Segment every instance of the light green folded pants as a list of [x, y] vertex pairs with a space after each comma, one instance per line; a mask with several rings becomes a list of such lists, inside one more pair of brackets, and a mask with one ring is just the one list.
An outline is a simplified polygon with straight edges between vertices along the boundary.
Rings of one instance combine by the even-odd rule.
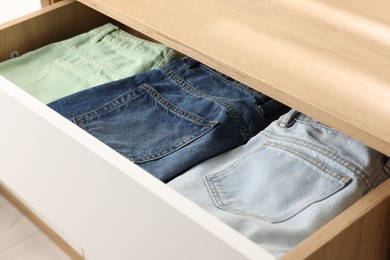
[[107, 24], [64, 41], [51, 44], [13, 59], [0, 63], [0, 74], [27, 92], [46, 104], [79, 91], [98, 85], [148, 71], [164, 65], [177, 58], [177, 53], [173, 50], [164, 45], [144, 40], [131, 35], [111, 24]]

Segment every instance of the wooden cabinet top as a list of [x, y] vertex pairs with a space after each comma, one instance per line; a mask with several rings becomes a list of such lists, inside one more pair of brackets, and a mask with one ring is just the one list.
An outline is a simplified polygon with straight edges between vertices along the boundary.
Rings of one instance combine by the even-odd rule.
[[176, 49], [228, 75], [357, 139], [390, 156], [390, 2], [386, 0], [300, 0], [296, 1], [276, 0], [169, 0], [79, 0], [82, 2], [151, 37]]

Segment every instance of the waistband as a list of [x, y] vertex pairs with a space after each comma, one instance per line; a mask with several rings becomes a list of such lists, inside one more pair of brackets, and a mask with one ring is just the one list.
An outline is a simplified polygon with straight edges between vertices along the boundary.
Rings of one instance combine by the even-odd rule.
[[244, 84], [203, 64], [200, 62], [189, 57], [185, 57], [174, 61], [162, 68], [162, 70], [169, 76], [173, 75], [168, 71], [170, 70], [174, 71], [176, 75], [181, 77], [179, 71], [183, 69], [183, 67], [186, 69], [192, 69], [198, 67], [200, 67], [205, 70], [209, 75], [213, 76], [227, 82], [238, 89], [242, 90], [254, 97], [258, 102], [258, 107], [264, 115], [277, 109], [286, 106], [281, 103]]
[[[242, 84], [232, 79], [227, 80], [225, 76], [210, 69], [206, 66], [191, 58], [186, 57], [179, 60], [174, 61], [161, 68], [161, 71], [183, 91], [194, 97], [203, 99], [213, 103], [227, 114], [233, 121], [240, 130], [245, 142], [249, 140], [259, 130], [255, 130], [265, 125], [266, 120], [273, 119], [273, 113], [278, 106], [284, 106], [279, 103], [275, 104], [274, 108], [268, 104], [269, 116], [262, 113], [261, 109], [254, 109], [260, 107], [265, 103], [274, 101], [267, 97], [259, 98], [257, 94], [258, 92], [247, 87], [242, 87]], [[269, 100], [263, 101], [267, 98]]]
[[310, 117], [294, 109], [291, 109], [290, 111], [283, 115], [280, 119], [279, 126], [284, 128], [288, 128], [292, 126], [296, 121], [301, 121], [309, 123], [316, 124], [326, 127], [331, 128]]
[[[289, 141], [293, 140], [294, 144], [298, 143], [307, 147], [319, 147], [313, 150], [319, 151], [323, 151], [322, 154], [331, 154], [335, 157], [343, 156], [346, 165], [354, 165], [352, 172], [363, 182], [368, 191], [375, 187], [385, 179], [390, 177], [390, 161], [388, 156], [384, 155], [379, 152], [340, 132], [292, 108], [289, 112], [280, 117], [276, 124], [280, 127], [286, 129], [279, 131], [275, 128], [271, 132], [267, 130], [263, 132], [264, 135], [275, 139], [275, 135], [278, 140], [285, 140]], [[327, 133], [312, 131], [304, 125], [311, 125], [317, 128], [326, 129]], [[301, 126], [291, 132], [287, 129], [297, 123], [305, 123]]]
[[[105, 46], [125, 55], [129, 55], [133, 56], [139, 54], [143, 57], [152, 59], [157, 63], [162, 63], [161, 59], [164, 59], [164, 56], [174, 56], [178, 54], [172, 49], [162, 44], [153, 42], [139, 38], [128, 33], [122, 30], [118, 26], [108, 23], [104, 25], [93, 29], [86, 33], [88, 38], [90, 42], [95, 44], [100, 43], [104, 44]], [[70, 44], [78, 41], [79, 37], [77, 36], [65, 41], [65, 43]]]

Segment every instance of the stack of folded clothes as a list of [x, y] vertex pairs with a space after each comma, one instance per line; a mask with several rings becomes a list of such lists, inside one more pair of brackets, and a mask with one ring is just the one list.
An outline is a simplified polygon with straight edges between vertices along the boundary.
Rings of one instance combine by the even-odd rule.
[[388, 157], [309, 117], [276, 101], [271, 98], [188, 57], [180, 58], [178, 53], [166, 46], [141, 39], [131, 35], [111, 24], [107, 24], [75, 37], [49, 45], [0, 64], [0, 74], [56, 111], [75, 124], [147, 171], [221, 220], [251, 239], [279, 258], [320, 227], [336, 216], [390, 176], [390, 163]]

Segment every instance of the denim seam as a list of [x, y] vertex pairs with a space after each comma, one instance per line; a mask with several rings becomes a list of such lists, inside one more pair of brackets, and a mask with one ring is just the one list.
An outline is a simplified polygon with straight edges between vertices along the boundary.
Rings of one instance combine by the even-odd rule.
[[366, 176], [369, 175], [365, 171], [352, 162], [345, 159], [332, 152], [332, 151], [311, 143], [307, 141], [292, 137], [280, 135], [264, 130], [261, 134], [275, 140], [279, 140], [297, 144], [317, 152], [323, 155], [349, 170], [355, 174], [364, 184], [368, 190], [372, 190], [371, 189], [372, 184]]
[[[92, 120], [100, 117], [105, 115], [113, 110], [117, 109], [145, 93], [141, 93], [133, 96], [129, 98], [130, 97], [126, 97], [132, 92], [134, 92], [138, 89], [133, 89], [121, 95], [110, 101], [99, 107], [81, 115], [73, 118], [76, 121], [81, 120], [85, 121], [86, 120]], [[118, 100], [122, 98], [126, 100], [120, 101]]]
[[[163, 44], [154, 42], [147, 40], [142, 39], [136, 36], [119, 29], [118, 30], [112, 31], [102, 37], [101, 36], [101, 41], [103, 41], [108, 40], [110, 43], [112, 47], [123, 47], [123, 49], [131, 50], [137, 48], [127, 48], [126, 44], [127, 40], [129, 42], [134, 42], [137, 43], [132, 46], [137, 46], [141, 46], [139, 45], [155, 48], [160, 48], [160, 51], [164, 49], [169, 47]], [[118, 35], [117, 37], [116, 37], [111, 34], [117, 31]]]
[[385, 164], [378, 172], [373, 178], [372, 184], [373, 182], [372, 188], [376, 187], [378, 185], [375, 183], [378, 183], [378, 179], [381, 180], [387, 177], [385, 176], [390, 172], [386, 171], [389, 170], [385, 168], [389, 167]]
[[369, 175], [365, 171], [358, 166], [352, 162], [345, 159], [332, 152], [332, 151], [319, 146], [314, 144], [307, 141], [292, 137], [275, 134], [265, 130], [262, 134], [276, 140], [279, 140], [293, 143], [307, 148], [320, 153], [325, 156], [341, 165], [357, 175], [363, 182], [368, 190], [372, 189], [371, 188], [370, 182], [366, 176]]
[[147, 84], [143, 84], [139, 87], [150, 95], [156, 101], [164, 108], [178, 116], [193, 123], [196, 123], [202, 126], [202, 128], [194, 134], [187, 137], [183, 140], [170, 146], [165, 150], [157, 153], [153, 153], [147, 156], [142, 157], [135, 160], [138, 163], [143, 163], [148, 161], [152, 159], [158, 159], [166, 155], [178, 150], [197, 139], [206, 134], [219, 123], [215, 121], [208, 121], [199, 116], [179, 108], [174, 104], [164, 97], [156, 90]]
[[[242, 156], [234, 163], [225, 169], [221, 171], [207, 176], [204, 177], [207, 178], [208, 178], [222, 177], [228, 174], [228, 172], [232, 170], [242, 163], [242, 161], [265, 148], [268, 144], [268, 142], [267, 142], [263, 144], [258, 148]], [[210, 176], [212, 175], [212, 177]]]
[[199, 116], [179, 108], [174, 104], [164, 97], [156, 90], [150, 86], [146, 84], [144, 84], [140, 86], [140, 87], [150, 94], [157, 101], [163, 106], [167, 108], [168, 110], [173, 112], [179, 116], [185, 119], [190, 119], [201, 125], [210, 126], [217, 124], [217, 122], [215, 121], [208, 121]]
[[77, 55], [83, 59], [103, 69], [108, 73], [112, 74], [113, 75], [117, 75], [114, 77], [120, 78], [124, 76], [120, 74], [118, 74], [115, 70], [118, 68], [112, 68], [98, 63], [94, 60], [89, 58], [82, 54], [80, 50], [69, 42], [70, 41], [62, 41], [64, 42], [60, 42], [63, 46], [74, 54]]
[[[112, 49], [117, 52], [121, 53], [123, 55], [128, 55], [136, 57], [141, 57], [149, 60], [156, 64], [157, 64], [160, 62], [151, 57], [154, 56], [156, 56], [155, 53], [151, 53], [147, 55], [146, 56], [145, 52], [141, 52], [141, 53], [135, 50], [135, 48], [133, 48], [133, 50], [127, 46], [126, 46], [122, 43], [115, 42], [115, 40], [113, 39], [109, 39], [103, 38], [101, 42], [103, 44], [107, 47]], [[128, 52], [125, 52], [125, 50], [128, 50]], [[116, 48], [111, 48], [114, 47]]]
[[252, 95], [259, 98], [262, 101], [260, 102], [265, 102], [262, 96], [255, 90], [248, 87], [244, 87], [241, 82], [233, 82], [228, 80], [221, 75], [217, 72], [204, 65], [200, 63], [200, 66], [204, 69], [208, 70], [209, 72], [213, 74], [217, 77], [222, 80], [239, 88], [239, 89], [244, 91], [244, 92]]
[[[276, 148], [280, 149], [295, 155], [310, 163], [320, 170], [334, 179], [335, 179], [344, 183], [349, 183], [352, 179], [352, 178], [341, 173], [329, 166], [315, 158], [311, 157], [311, 156], [292, 148], [282, 145], [271, 142], [267, 142], [264, 144], [259, 148], [252, 152], [247, 154], [234, 164], [230, 167], [234, 168], [238, 165], [245, 159], [253, 154], [258, 152], [266, 147], [268, 147], [272, 146]], [[227, 172], [223, 172], [230, 168], [227, 168], [227, 169], [219, 173], [214, 174], [214, 177], [222, 177], [227, 174], [229, 174]]]
[[134, 162], [139, 163], [144, 163], [153, 160], [159, 159], [178, 150], [201, 137], [207, 133], [211, 130], [212, 130], [215, 125], [205, 125], [201, 127], [201, 129], [194, 134], [187, 137], [179, 142], [175, 143], [175, 144], [168, 147], [167, 148], [167, 149], [162, 151], [149, 154], [149, 155], [134, 159], [133, 160]]
[[[328, 194], [330, 190], [334, 189], [334, 184], [327, 189], [313, 197], [309, 200], [302, 203], [295, 207], [295, 211], [291, 210], [283, 215], [275, 217], [271, 217], [263, 215], [248, 212], [244, 210], [237, 209], [231, 206], [226, 205], [222, 200], [213, 182], [208, 182], [208, 187], [210, 187], [210, 191], [213, 196], [212, 196], [218, 206], [224, 210], [240, 215], [248, 217], [251, 217], [273, 223], [283, 222], [295, 216], [305, 209], [313, 204], [322, 200], [328, 197], [346, 186], [341, 186], [329, 194]], [[306, 206], [300, 206], [304, 204]]]
[[159, 63], [155, 66], [153, 66], [153, 68], [157, 68], [161, 67], [161, 66], [168, 58], [169, 57], [171, 56], [172, 52], [174, 52], [173, 48], [172, 50], [171, 48], [168, 52]]
[[[73, 118], [73, 122], [86, 131], [85, 121], [98, 118], [130, 102], [136, 98], [144, 94], [149, 94], [157, 102], [172, 113], [193, 123], [200, 125], [202, 127], [197, 132], [167, 147], [165, 150], [151, 153], [145, 156], [135, 158], [131, 154], [121, 153], [125, 156], [136, 163], [143, 163], [153, 159], [158, 159], [166, 155], [178, 150], [209, 132], [212, 129], [219, 123], [215, 121], [208, 121], [198, 116], [178, 108], [168, 100], [151, 87], [145, 84], [136, 89], [142, 89], [143, 93], [138, 94], [126, 100], [126, 95], [137, 90], [135, 89], [124, 94], [96, 109], [78, 117]], [[126, 101], [119, 102], [122, 97]], [[103, 112], [99, 112], [99, 110], [104, 110]], [[104, 108], [108, 106], [110, 108]]]
[[87, 131], [86, 128], [85, 123], [84, 125], [84, 121], [81, 117], [78, 121], [76, 118], [72, 118], [73, 123], [77, 125], [79, 127], [86, 131]]
[[276, 148], [280, 149], [293, 154], [299, 157], [315, 166], [320, 170], [326, 174], [332, 177], [332, 178], [342, 182], [345, 184], [349, 183], [352, 179], [352, 178], [341, 173], [317, 159], [305, 153], [298, 151], [300, 150], [293, 149], [289, 147], [274, 143], [270, 142], [267, 146], [272, 146]]
[[73, 71], [73, 72], [85, 77], [86, 77], [97, 82], [106, 81], [107, 81], [107, 79], [100, 77], [89, 72], [79, 67], [72, 63], [65, 61], [67, 60], [61, 59], [57, 59], [53, 62], [59, 67], [68, 71]]
[[331, 131], [334, 132], [340, 133], [339, 131], [333, 128], [327, 126], [319, 122], [317, 122], [317, 123], [304, 120], [300, 119], [294, 118], [295, 121], [300, 123], [305, 124], [311, 125], [316, 127], [320, 127]]
[[56, 65], [59, 67], [68, 71], [72, 71], [74, 73], [78, 74], [78, 75], [87, 77], [92, 80], [97, 82], [102, 81], [106, 81], [106, 79], [101, 78], [86, 71], [71, 63], [67, 62], [67, 66], [63, 64], [66, 62], [63, 58], [56, 58], [53, 62], [45, 66], [45, 67], [32, 77], [25, 81], [20, 83], [21, 87], [30, 85], [40, 80], [50, 72], [50, 68], [54, 65]]
[[249, 140], [253, 135], [250, 129], [240, 115], [236, 110], [233, 105], [232, 105], [227, 101], [216, 97], [210, 96], [200, 91], [183, 79], [167, 66], [165, 66], [160, 69], [164, 72], [180, 87], [184, 90], [192, 95], [208, 100], [218, 105], [228, 112], [230, 117], [232, 117], [234, 122], [239, 128], [241, 133], [244, 138], [245, 142]]
[[[102, 116], [108, 113], [113, 110], [117, 109], [138, 97], [144, 94], [148, 94], [151, 96], [164, 107], [165, 107], [170, 111], [183, 118], [205, 126], [214, 126], [219, 123], [216, 121], [209, 121], [199, 116], [179, 108], [161, 95], [160, 93], [148, 85], [147, 84], [143, 84], [135, 89], [129, 91], [121, 95], [99, 107], [81, 115], [73, 118], [75, 120], [79, 120], [79, 118], [83, 118], [85, 120], [92, 120]], [[140, 93], [131, 97], [125, 97], [138, 89], [142, 89], [144, 93]], [[124, 99], [123, 101], [119, 101], [120, 99]]]
[[[350, 177], [342, 174], [316, 159], [306, 154], [294, 149], [268, 142], [258, 149], [244, 156], [238, 161], [236, 163], [224, 170], [211, 176], [205, 176], [204, 178], [216, 204], [227, 210], [244, 216], [248, 216], [272, 222], [279, 222], [294, 216], [309, 206], [323, 199], [328, 197], [343, 188], [353, 180]], [[230, 174], [232, 170], [238, 166], [246, 158], [266, 147], [267, 146], [272, 146], [276, 148], [284, 150], [297, 156], [315, 166], [319, 171], [331, 176], [336, 183], [331, 185], [328, 189], [302, 202], [294, 208], [298, 210], [291, 210], [280, 216], [274, 218], [248, 212], [234, 208], [225, 204], [220, 196], [216, 185], [213, 181], [226, 175]], [[328, 192], [335, 188], [335, 184], [341, 185], [328, 195]], [[333, 171], [333, 174], [329, 173]]]
[[32, 77], [23, 81], [18, 84], [20, 87], [24, 89], [26, 87], [27, 87], [32, 84], [37, 82], [47, 75], [50, 71], [51, 66], [50, 65], [52, 64], [48, 64], [41, 70]]
[[98, 27], [86, 33], [93, 42], [96, 43], [102, 40], [104, 37], [113, 32], [116, 31], [120, 30], [118, 26], [114, 25], [109, 23], [100, 27]]

